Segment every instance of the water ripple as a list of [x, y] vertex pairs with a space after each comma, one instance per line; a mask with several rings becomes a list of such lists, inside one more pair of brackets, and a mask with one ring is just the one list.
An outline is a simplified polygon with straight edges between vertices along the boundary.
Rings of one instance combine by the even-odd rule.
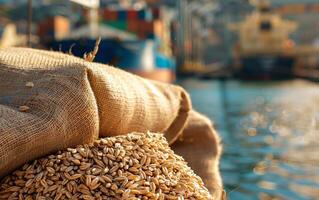
[[201, 81], [189, 79], [178, 82], [189, 91], [195, 108], [212, 119], [224, 142], [224, 150], [221, 162], [221, 170], [224, 183], [228, 193], [229, 199], [240, 200], [259, 199], [266, 200], [271, 199], [310, 200], [318, 199], [319, 193], [319, 108], [319, 85], [299, 80], [293, 81], [262, 83], [230, 81], [225, 82], [213, 81]]

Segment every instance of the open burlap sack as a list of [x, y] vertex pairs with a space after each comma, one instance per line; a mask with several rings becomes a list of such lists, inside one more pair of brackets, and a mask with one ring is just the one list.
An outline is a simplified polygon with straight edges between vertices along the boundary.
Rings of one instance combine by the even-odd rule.
[[91, 142], [99, 136], [111, 136], [135, 132], [144, 132], [148, 131], [163, 132], [171, 144], [182, 130], [187, 118], [190, 107], [190, 100], [185, 91], [179, 87], [161, 83], [149, 81], [115, 68], [105, 65], [87, 62], [82, 59], [61, 53], [23, 48], [11, 48], [7, 49], [0, 49], [0, 177], [26, 162], [64, 148]]
[[195, 173], [201, 177], [205, 185], [211, 193], [216, 199], [226, 199], [225, 195], [223, 191], [222, 182], [221, 177], [219, 171], [219, 162], [221, 151], [221, 147], [220, 140], [218, 135], [214, 129], [211, 121], [206, 117], [193, 110], [192, 110], [189, 115], [187, 123], [183, 132], [178, 139], [171, 147], [177, 154], [182, 156]]

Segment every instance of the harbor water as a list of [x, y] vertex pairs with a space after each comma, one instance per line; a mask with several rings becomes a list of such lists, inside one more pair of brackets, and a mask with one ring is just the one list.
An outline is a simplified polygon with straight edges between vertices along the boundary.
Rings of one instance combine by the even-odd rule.
[[314, 200], [319, 198], [319, 84], [299, 80], [275, 82], [249, 82], [185, 79], [177, 81], [190, 93], [195, 109], [203, 113], [213, 120], [215, 127], [223, 139], [223, 153], [220, 166], [225, 188], [230, 200], [280, 199], [289, 200]]

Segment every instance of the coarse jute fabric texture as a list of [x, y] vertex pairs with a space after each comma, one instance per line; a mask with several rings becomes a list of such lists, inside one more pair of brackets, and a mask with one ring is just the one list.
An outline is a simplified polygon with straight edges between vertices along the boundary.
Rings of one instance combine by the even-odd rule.
[[195, 173], [201, 177], [205, 185], [213, 196], [217, 199], [226, 199], [225, 195], [223, 191], [222, 181], [219, 170], [219, 161], [222, 149], [220, 142], [220, 138], [213, 127], [212, 122], [205, 116], [193, 110], [190, 111], [188, 121], [183, 132], [180, 137], [171, 147], [175, 153], [182, 156]]
[[144, 132], [148, 131], [163, 132], [170, 143], [174, 141], [182, 130], [186, 122], [191, 105], [188, 95], [183, 89], [177, 86], [147, 80], [110, 66], [87, 62], [82, 59], [61, 53], [23, 48], [0, 49], [0, 178], [17, 167], [29, 161], [64, 148], [91, 142], [98, 137], [112, 136], [124, 134], [131, 132]]

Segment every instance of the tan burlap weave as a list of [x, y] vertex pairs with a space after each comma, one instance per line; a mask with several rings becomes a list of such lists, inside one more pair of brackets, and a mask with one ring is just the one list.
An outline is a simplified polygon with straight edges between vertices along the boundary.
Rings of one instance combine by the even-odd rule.
[[218, 135], [213, 127], [212, 122], [206, 117], [202, 115], [195, 111], [191, 111], [189, 115], [189, 119], [181, 136], [171, 147], [177, 154], [182, 156], [188, 163], [189, 166], [193, 169], [195, 173], [201, 177], [205, 185], [213, 196], [217, 199], [226, 199], [223, 189], [221, 177], [219, 171], [219, 161], [221, 152], [221, 148], [220, 140]]
[[61, 53], [23, 48], [12, 48], [8, 49], [0, 49], [0, 178], [25, 162], [67, 147], [72, 147], [76, 145], [91, 142], [99, 136], [111, 136], [133, 132], [144, 132], [148, 131], [163, 132], [171, 144], [183, 129], [191, 106], [187, 93], [179, 87], [162, 83], [149, 81], [115, 68], [105, 65], [87, 62], [82, 59]]

